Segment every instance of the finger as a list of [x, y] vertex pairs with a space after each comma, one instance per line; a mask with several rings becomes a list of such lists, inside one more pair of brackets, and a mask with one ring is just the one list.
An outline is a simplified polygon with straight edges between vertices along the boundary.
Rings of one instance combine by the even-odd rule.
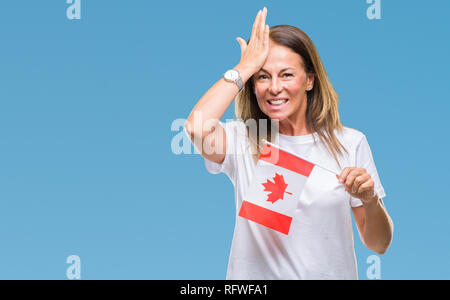
[[359, 190], [360, 186], [366, 182], [367, 181], [371, 179], [371, 177], [369, 174], [365, 173], [364, 174], [357, 176], [354, 181], [352, 187], [352, 192], [355, 193]]
[[265, 25], [265, 29], [264, 42], [264, 46], [268, 46], [269, 42], [269, 38], [270, 30], [269, 25]]
[[263, 38], [265, 22], [265, 12], [266, 14], [265, 7], [264, 9], [259, 12], [261, 12], [259, 17], [257, 26], [256, 31], [256, 39], [259, 41], [261, 41]]
[[349, 167], [347, 167], [342, 170], [340, 175], [339, 176], [340, 181], [339, 179], [340, 184], [341, 183], [344, 183], [348, 175], [348, 173], [353, 169]]
[[364, 173], [356, 177], [353, 183], [352, 188], [352, 192], [355, 193], [359, 190], [359, 187], [371, 178], [369, 174]]
[[360, 170], [356, 168], [352, 168], [352, 169], [349, 174], [348, 174], [346, 179], [345, 182], [346, 189], [349, 191], [352, 191], [352, 186], [356, 177], [360, 175], [362, 175], [361, 174]]
[[241, 51], [241, 57], [243, 57], [243, 55], [247, 46], [247, 45], [246, 41], [239, 37], [238, 36], [237, 40], [240, 45]]
[[263, 12], [261, 11], [260, 11], [256, 25], [255, 30], [254, 40], [256, 41], [260, 39], [261, 34], [260, 31], [262, 30], [260, 30], [262, 19]]
[[260, 30], [260, 39], [263, 40], [264, 38], [265, 29], [267, 12], [267, 8], [265, 7], [264, 6], [261, 17]]
[[370, 179], [362, 184], [359, 188], [357, 192], [359, 194], [372, 190], [374, 190], [374, 183], [372, 179]]
[[252, 33], [250, 39], [251, 42], [253, 36], [254, 38], [256, 35], [256, 34], [258, 23], [259, 18], [261, 14], [261, 10], [259, 10], [254, 22], [252, 29]]

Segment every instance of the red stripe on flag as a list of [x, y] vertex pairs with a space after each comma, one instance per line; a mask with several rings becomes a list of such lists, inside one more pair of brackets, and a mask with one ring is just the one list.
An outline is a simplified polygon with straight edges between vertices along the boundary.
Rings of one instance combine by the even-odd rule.
[[288, 235], [290, 227], [292, 221], [292, 217], [287, 216], [254, 204], [247, 201], [243, 201], [239, 214], [242, 217], [257, 223], [285, 234]]
[[267, 143], [261, 152], [259, 159], [292, 171], [308, 177], [313, 169], [315, 165], [311, 163], [287, 152], [272, 146]]

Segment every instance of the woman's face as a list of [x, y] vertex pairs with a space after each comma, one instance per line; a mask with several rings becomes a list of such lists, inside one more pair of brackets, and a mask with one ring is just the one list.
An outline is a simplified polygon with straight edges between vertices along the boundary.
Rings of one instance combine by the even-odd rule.
[[313, 75], [307, 76], [303, 66], [303, 58], [289, 48], [275, 43], [269, 40], [269, 53], [266, 61], [260, 71], [253, 75], [254, 88], [259, 107], [270, 119], [277, 119], [281, 121], [290, 117], [299, 118], [299, 113], [306, 114], [307, 98], [306, 91], [312, 88], [314, 79]]

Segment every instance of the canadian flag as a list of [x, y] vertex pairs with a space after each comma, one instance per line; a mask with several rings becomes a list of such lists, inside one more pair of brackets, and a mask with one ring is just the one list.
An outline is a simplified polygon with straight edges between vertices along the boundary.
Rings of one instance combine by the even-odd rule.
[[288, 235], [291, 225], [296, 207], [301, 193], [315, 165], [270, 143], [266, 143], [260, 155], [248, 190], [239, 212], [239, 216], [282, 233]]

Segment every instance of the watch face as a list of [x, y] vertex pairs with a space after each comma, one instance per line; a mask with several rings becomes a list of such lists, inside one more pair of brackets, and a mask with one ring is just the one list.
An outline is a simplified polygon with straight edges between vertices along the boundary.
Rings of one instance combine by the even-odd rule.
[[238, 73], [234, 70], [230, 70], [225, 73], [225, 78], [228, 80], [234, 81], [237, 80], [238, 76]]

